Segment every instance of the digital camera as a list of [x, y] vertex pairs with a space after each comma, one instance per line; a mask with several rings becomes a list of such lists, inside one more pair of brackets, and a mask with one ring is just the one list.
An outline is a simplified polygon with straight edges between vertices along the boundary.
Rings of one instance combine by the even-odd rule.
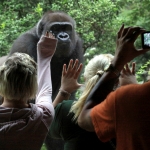
[[147, 32], [143, 32], [141, 35], [142, 44], [142, 48], [150, 48], [150, 31], [145, 31]]

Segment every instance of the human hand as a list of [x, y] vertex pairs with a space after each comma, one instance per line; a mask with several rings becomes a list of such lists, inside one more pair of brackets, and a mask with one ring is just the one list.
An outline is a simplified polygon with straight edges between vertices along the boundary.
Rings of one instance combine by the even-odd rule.
[[45, 35], [42, 35], [37, 45], [38, 51], [41, 55], [41, 56], [45, 58], [50, 56], [54, 56], [53, 55], [55, 52], [57, 44], [57, 39], [54, 39], [56, 38], [52, 35], [53, 34], [47, 31]]
[[142, 54], [143, 54], [149, 50], [150, 50], [150, 49], [139, 49], [137, 50], [134, 45], [134, 43], [138, 36], [145, 31], [143, 28], [137, 27], [130, 27], [124, 28], [124, 26], [123, 24], [119, 31], [117, 37], [117, 46], [114, 59], [113, 59], [112, 63], [114, 67], [120, 71], [122, 70], [123, 66], [129, 62], [134, 58]]
[[121, 72], [121, 74], [119, 78], [119, 85], [121, 86], [129, 84], [137, 84], [138, 83], [136, 79], [135, 72], [135, 65], [136, 65], [134, 61], [132, 64], [132, 68], [130, 69], [128, 64], [127, 63]]
[[68, 68], [67, 68], [66, 64], [63, 65], [62, 76], [61, 81], [61, 85], [60, 89], [61, 89], [68, 92], [69, 93], [71, 93], [76, 90], [82, 85], [77, 82], [79, 81], [77, 81], [81, 72], [83, 64], [82, 66], [81, 62], [79, 66], [79, 61], [77, 58], [73, 64], [73, 60], [71, 59], [69, 63]]

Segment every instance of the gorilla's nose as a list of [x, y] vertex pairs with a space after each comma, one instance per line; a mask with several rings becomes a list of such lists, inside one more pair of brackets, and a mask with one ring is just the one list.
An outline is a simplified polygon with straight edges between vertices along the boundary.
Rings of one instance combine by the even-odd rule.
[[69, 39], [69, 35], [67, 34], [68, 33], [62, 32], [58, 34], [57, 37], [59, 40], [66, 41]]

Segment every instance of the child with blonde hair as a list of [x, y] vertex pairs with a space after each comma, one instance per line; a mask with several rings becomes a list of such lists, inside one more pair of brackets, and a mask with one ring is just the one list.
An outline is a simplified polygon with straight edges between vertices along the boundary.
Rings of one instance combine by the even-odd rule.
[[[37, 64], [28, 54], [16, 52], [9, 57], [0, 68], [0, 94], [3, 98], [3, 102], [0, 106], [0, 149], [3, 150], [7, 149], [8, 150], [40, 150], [42, 146], [49, 129], [51, 123], [54, 117], [54, 109], [52, 103], [52, 90], [51, 77], [50, 62], [54, 53], [56, 49], [57, 41], [52, 35], [47, 32], [45, 36], [42, 36], [40, 40], [37, 45]], [[34, 104], [29, 102], [32, 98], [36, 99]]]

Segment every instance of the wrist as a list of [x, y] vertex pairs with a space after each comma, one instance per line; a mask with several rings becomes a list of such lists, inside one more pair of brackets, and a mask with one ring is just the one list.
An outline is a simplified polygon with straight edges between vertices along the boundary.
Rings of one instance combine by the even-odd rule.
[[120, 70], [119, 70], [116, 68], [115, 68], [113, 64], [108, 65], [110, 66], [104, 71], [107, 72], [111, 72], [114, 73], [118, 78], [120, 75]]
[[112, 66], [116, 69], [121, 72], [121, 71], [123, 68], [125, 64], [124, 62], [123, 64], [123, 61], [119, 59], [118, 60], [115, 56], [114, 58], [111, 62]]
[[64, 97], [70, 97], [71, 95], [72, 94], [67, 91], [60, 88], [59, 90], [60, 94]]

